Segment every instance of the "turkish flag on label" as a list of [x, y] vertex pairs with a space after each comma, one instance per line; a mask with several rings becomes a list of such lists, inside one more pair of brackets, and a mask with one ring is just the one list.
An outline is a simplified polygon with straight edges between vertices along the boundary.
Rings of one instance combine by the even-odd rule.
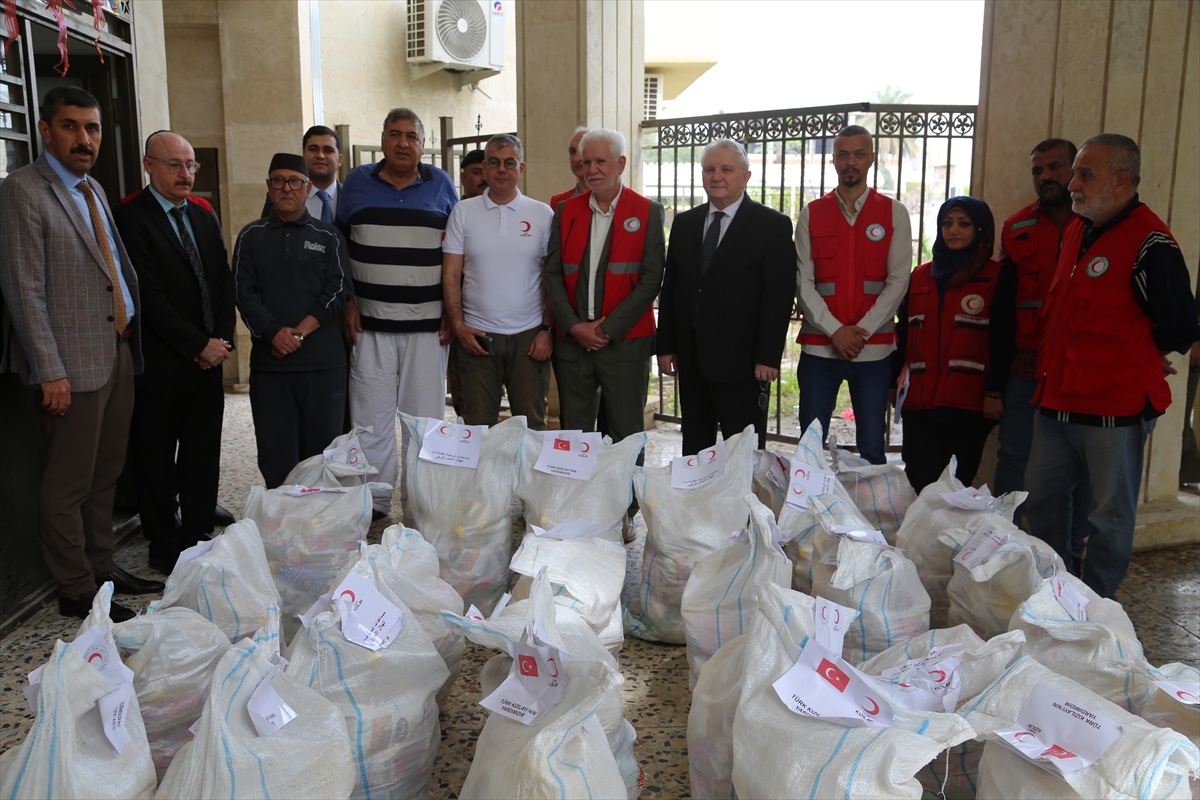
[[1122, 725], [1087, 707], [1043, 683], [1034, 690], [1011, 728], [994, 731], [997, 741], [1035, 764], [1060, 776], [1086, 768], [1097, 761], [1121, 735]]
[[796, 664], [773, 684], [773, 688], [784, 704], [796, 715], [825, 719], [847, 727], [890, 727], [895, 724], [892, 708], [876, 686], [849, 664], [814, 641], [810, 640], [804, 647]]
[[553, 449], [570, 452], [571, 448], [571, 445], [569, 440], [556, 437], [553, 442]]
[[483, 707], [526, 725], [535, 725], [545, 713], [562, 701], [568, 684], [568, 677], [562, 667], [564, 654], [554, 647], [509, 643], [508, 650], [517, 667], [494, 692], [480, 702]]
[[542, 449], [534, 466], [534, 470], [548, 474], [583, 481], [589, 481], [594, 470], [598, 452], [603, 446], [602, 434], [571, 430], [544, 433]]
[[844, 672], [835, 664], [827, 659], [822, 659], [817, 669], [818, 674], [834, 687], [839, 692], [844, 692], [849, 684], [849, 676]]
[[532, 677], [538, 677], [537, 659], [532, 656], [522, 655], [518, 657], [520, 671], [522, 675]]

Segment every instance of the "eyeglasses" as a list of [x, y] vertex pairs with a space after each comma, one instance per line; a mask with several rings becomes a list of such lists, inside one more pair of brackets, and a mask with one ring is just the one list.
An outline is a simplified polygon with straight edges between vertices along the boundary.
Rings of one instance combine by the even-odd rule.
[[202, 165], [196, 162], [191, 162], [167, 161], [146, 155], [146, 158], [156, 161], [167, 167], [170, 171], [175, 172], [185, 169], [189, 173], [193, 175], [199, 171]]
[[759, 381], [760, 394], [758, 398], [758, 408], [761, 410], [766, 410], [769, 405], [769, 381]]
[[489, 157], [487, 161], [488, 166], [494, 169], [500, 168], [501, 164], [508, 170], [515, 170], [519, 163], [515, 158], [507, 158], [502, 161], [498, 158], [494, 157]]
[[267, 180], [268, 185], [273, 189], [278, 190], [282, 190], [285, 186], [292, 190], [296, 191], [300, 190], [309, 183], [309, 179], [295, 177], [291, 178], [273, 177]]

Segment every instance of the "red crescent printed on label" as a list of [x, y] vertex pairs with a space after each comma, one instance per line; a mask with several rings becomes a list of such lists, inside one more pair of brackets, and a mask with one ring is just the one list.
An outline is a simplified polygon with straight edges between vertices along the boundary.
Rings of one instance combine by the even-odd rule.
[[1177, 697], [1185, 702], [1193, 704], [1200, 702], [1200, 697], [1190, 691], [1180, 690], [1176, 692]]
[[339, 597], [344, 597], [348, 595], [350, 599], [351, 603], [356, 602], [356, 596], [352, 590], [346, 589], [339, 594]]
[[1020, 731], [1013, 735], [1015, 740], [1019, 741], [1023, 741], [1022, 737], [1034, 738], [1034, 733], [1027, 731]]
[[464, 428], [464, 431], [462, 439], [463, 441], [467, 441], [471, 438], [473, 431], [469, 428]]
[[94, 659], [99, 659], [103, 662], [103, 654], [97, 651], [94, 651], [87, 657], [87, 661], [90, 665]]
[[821, 617], [823, 620], [827, 619], [827, 615], [828, 607], [823, 606], [821, 610]]
[[586, 453], [590, 452], [590, 444], [585, 441], [581, 441], [580, 444], [581, 452]]
[[868, 697], [867, 700], [874, 706], [874, 710], [869, 709], [864, 706], [862, 707], [865, 712], [873, 716], [878, 715], [880, 711], [880, 707], [878, 703], [871, 698]]
[[935, 678], [936, 683], [940, 683], [946, 680], [946, 673], [942, 670], [934, 670], [930, 672], [931, 676], [941, 676]]
[[840, 624], [840, 610], [835, 609], [835, 613], [834, 626]]

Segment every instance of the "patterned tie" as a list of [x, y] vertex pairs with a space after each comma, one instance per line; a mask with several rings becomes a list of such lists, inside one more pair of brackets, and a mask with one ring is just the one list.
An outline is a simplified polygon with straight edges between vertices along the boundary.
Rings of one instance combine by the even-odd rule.
[[119, 277], [102, 215], [89, 183], [85, 180], [79, 182], [76, 186], [84, 195], [97, 242], [104, 258], [108, 275], [113, 286], [115, 313], [114, 317], [117, 334], [123, 333], [128, 324], [128, 315]]
[[199, 255], [194, 242], [184, 223], [184, 209], [180, 207], [174, 207], [168, 212], [175, 221], [176, 228], [193, 271], [198, 281], [201, 294], [203, 318], [205, 327], [205, 332], [211, 335], [214, 327], [210, 291]]
[[701, 274], [703, 275], [707, 270], [718, 246], [720, 238], [721, 221], [725, 214], [723, 211], [714, 211], [712, 220], [706, 233], [702, 244], [701, 263]]
[[332, 223], [333, 219], [331, 203], [330, 197], [325, 190], [319, 189], [315, 193], [322, 203], [321, 217], [321, 221], [328, 223]]

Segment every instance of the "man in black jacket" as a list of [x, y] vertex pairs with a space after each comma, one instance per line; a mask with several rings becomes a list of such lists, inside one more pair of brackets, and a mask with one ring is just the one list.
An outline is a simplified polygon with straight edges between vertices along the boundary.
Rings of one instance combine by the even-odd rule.
[[702, 181], [710, 202], [676, 216], [673, 222], [663, 287], [659, 303], [658, 362], [662, 374], [677, 375], [682, 414], [683, 453], [688, 456], [715, 444], [718, 424], [726, 438], [753, 424], [758, 432], [758, 448], [765, 448], [769, 382], [777, 380], [795, 291], [796, 261], [789, 218], [748, 198], [744, 191], [750, 177], [748, 158], [741, 144], [722, 138], [709, 144], [702, 153]]
[[268, 216], [241, 229], [232, 258], [237, 305], [252, 336], [250, 398], [257, 443], [259, 467], [267, 488], [276, 488], [299, 461], [321, 452], [343, 430], [347, 360], [339, 329], [342, 312], [353, 293], [346, 245], [334, 226], [313, 218], [304, 207], [309, 181], [304, 157], [280, 152], [272, 158], [267, 184], [273, 209]]
[[[151, 186], [115, 211], [114, 217], [138, 275], [142, 298], [144, 372], [135, 379], [135, 403], [131, 427], [131, 443], [140, 518], [149, 546], [149, 565], [169, 575], [180, 551], [211, 533], [217, 496], [223, 408], [221, 365], [230, 355], [235, 323], [233, 286], [220, 224], [208, 210], [187, 201], [198, 165], [192, 147], [178, 134], [162, 131], [148, 138], [144, 164]], [[175, 527], [172, 467], [177, 467], [181, 527]]]

